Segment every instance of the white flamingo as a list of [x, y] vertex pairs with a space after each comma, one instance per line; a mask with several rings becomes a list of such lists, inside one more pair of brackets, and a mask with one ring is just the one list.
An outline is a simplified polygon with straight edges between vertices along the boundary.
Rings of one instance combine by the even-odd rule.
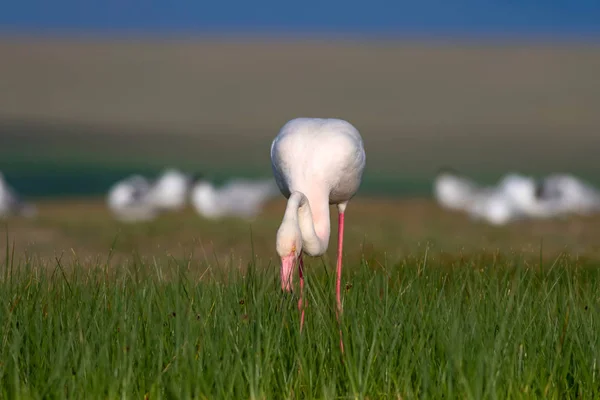
[[170, 210], [175, 211], [180, 210], [186, 206], [191, 185], [194, 179], [191, 175], [186, 174], [174, 168], [168, 168], [157, 179], [152, 186], [149, 196], [150, 200], [158, 209], [163, 211]]
[[[348, 122], [340, 119], [298, 118], [290, 121], [283, 126], [271, 145], [271, 161], [275, 179], [282, 193], [288, 200], [284, 216], [277, 233], [276, 248], [281, 260], [281, 286], [284, 291], [291, 291], [293, 270], [297, 262], [300, 281], [300, 298], [298, 306], [301, 310], [301, 330], [304, 320], [303, 287], [304, 286], [302, 252], [312, 256], [322, 256], [327, 249], [330, 235], [329, 205], [336, 204], [338, 211], [338, 239], [336, 281], [336, 297], [338, 321], [342, 310], [341, 293], [342, 258], [344, 227], [344, 217], [347, 204], [357, 191], [361, 182], [366, 159], [362, 138], [357, 129]], [[343, 343], [340, 329], [340, 346], [343, 353]]]
[[31, 204], [24, 201], [18, 194], [6, 181], [3, 174], [0, 172], [0, 217], [7, 217], [13, 215], [20, 215], [28, 218], [33, 217], [37, 214], [37, 209]]
[[276, 184], [273, 179], [259, 180], [236, 179], [225, 183], [222, 187], [217, 188], [210, 182], [206, 180], [199, 180], [194, 186], [191, 191], [191, 202], [196, 211], [205, 218], [214, 219], [226, 217], [238, 217], [247, 219], [251, 219], [260, 213], [265, 203], [279, 192]]
[[158, 212], [157, 208], [151, 202], [149, 196], [151, 190], [151, 186], [149, 182], [145, 177], [138, 175], [133, 175], [123, 180], [118, 182], [110, 188], [107, 197], [107, 202], [110, 209], [117, 219], [126, 222], [147, 221], [153, 219], [157, 216]]
[[490, 224], [499, 226], [506, 224], [522, 217], [522, 215], [511, 199], [503, 192], [496, 187], [480, 189], [473, 197], [470, 203], [468, 211], [469, 215], [475, 219], [481, 219]]
[[506, 196], [509, 201], [511, 201], [516, 211], [524, 216], [534, 218], [547, 218], [555, 216], [560, 213], [560, 203], [555, 198], [549, 197], [542, 197], [540, 193], [540, 186], [534, 178], [514, 173], [510, 173], [503, 178], [498, 185], [498, 190]]
[[461, 211], [467, 211], [471, 205], [473, 198], [480, 189], [474, 182], [467, 178], [448, 168], [442, 168], [438, 173], [434, 181], [434, 196], [440, 206], [447, 209]]
[[552, 200], [559, 203], [559, 209], [560, 213], [565, 214], [573, 213], [583, 215], [588, 215], [600, 211], [600, 192], [589, 184], [571, 175], [565, 174], [551, 175], [542, 180], [538, 194], [541, 199]]

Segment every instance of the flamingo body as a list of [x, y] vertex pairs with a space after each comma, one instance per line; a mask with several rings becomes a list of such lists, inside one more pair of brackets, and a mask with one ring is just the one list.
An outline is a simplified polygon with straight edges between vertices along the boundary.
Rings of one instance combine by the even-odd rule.
[[228, 182], [217, 189], [211, 182], [203, 180], [198, 182], [193, 188], [191, 194], [191, 202], [197, 212], [204, 217], [210, 219], [216, 219], [226, 217], [235, 217], [251, 219], [260, 213], [265, 203], [275, 195], [278, 191], [276, 184], [272, 179], [255, 181], [243, 179], [236, 179]]
[[540, 185], [531, 177], [513, 173], [506, 175], [500, 182], [497, 189], [504, 194], [511, 202], [518, 213], [526, 217], [537, 218], [550, 218], [560, 213], [560, 204], [555, 198], [547, 197], [542, 197], [540, 193]]
[[187, 201], [192, 179], [191, 177], [176, 169], [170, 168], [165, 170], [152, 186], [149, 196], [149, 198], [156, 207], [161, 210], [171, 210], [175, 211], [180, 210], [186, 206]]
[[496, 188], [486, 188], [477, 192], [472, 199], [468, 212], [475, 220], [483, 220], [492, 225], [503, 225], [518, 219], [521, 215], [515, 205], [507, 195]]
[[581, 215], [587, 215], [600, 211], [600, 192], [589, 184], [571, 175], [565, 174], [557, 174], [546, 177], [542, 182], [540, 187], [539, 198], [557, 202], [560, 214], [566, 214], [573, 213]]
[[[290, 121], [283, 126], [271, 145], [271, 163], [276, 182], [281, 192], [288, 200], [282, 223], [277, 233], [277, 251], [281, 259], [281, 286], [284, 291], [291, 291], [293, 268], [298, 263], [301, 289], [299, 306], [302, 310], [301, 329], [305, 312], [302, 305], [303, 271], [302, 252], [312, 256], [320, 256], [327, 250], [330, 232], [329, 205], [337, 205], [339, 215], [338, 230], [338, 245], [336, 287], [336, 297], [338, 309], [338, 317], [341, 312], [340, 286], [342, 266], [342, 255], [344, 215], [347, 204], [357, 191], [360, 185], [366, 161], [366, 157], [361, 135], [355, 127], [348, 122], [340, 119], [298, 118]], [[343, 353], [343, 345], [340, 338], [340, 343]]]
[[447, 209], [454, 210], [464, 211], [468, 210], [475, 195], [480, 189], [474, 182], [452, 171], [444, 169], [436, 177], [434, 183], [434, 196], [440, 206]]
[[[291, 213], [295, 212], [294, 208], [305, 207], [301, 210], [300, 219], [296, 224], [303, 239], [300, 247], [297, 246], [297, 232], [293, 222], [289, 223], [285, 217], [278, 233], [277, 249], [280, 256], [290, 255], [292, 247], [296, 247], [299, 256], [301, 250], [312, 256], [320, 256], [327, 250], [330, 232], [329, 205], [335, 204], [343, 210], [350, 199], [354, 196], [360, 184], [365, 165], [365, 154], [361, 136], [355, 127], [345, 121], [337, 119], [298, 118], [290, 121], [283, 126], [271, 147], [271, 161], [276, 183], [284, 196], [290, 199], [293, 192], [299, 192], [303, 198], [288, 200], [288, 206], [293, 205]], [[307, 205], [310, 209], [310, 216], [303, 213]], [[311, 236], [311, 228], [311, 224], [315, 234]]]
[[311, 196], [322, 196], [327, 195], [327, 204], [339, 204], [346, 203], [354, 196], [360, 185], [365, 165], [365, 152], [360, 134], [356, 128], [346, 121], [338, 119], [298, 118], [292, 120], [285, 124], [273, 142], [271, 148], [271, 160], [275, 179], [283, 195], [288, 198], [293, 191], [299, 191], [307, 195], [310, 203]]
[[38, 211], [34, 206], [24, 201], [19, 195], [6, 181], [2, 173], [0, 173], [0, 217], [5, 217], [17, 215], [28, 217], [34, 217]]
[[139, 175], [133, 175], [125, 179], [114, 184], [109, 190], [107, 197], [108, 206], [116, 218], [124, 222], [148, 221], [157, 217], [158, 211], [150, 199], [151, 190], [151, 186], [147, 179]]

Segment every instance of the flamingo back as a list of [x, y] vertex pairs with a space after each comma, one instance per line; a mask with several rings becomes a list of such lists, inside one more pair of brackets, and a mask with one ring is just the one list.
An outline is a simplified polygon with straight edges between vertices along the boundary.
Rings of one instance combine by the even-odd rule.
[[284, 196], [289, 197], [292, 191], [299, 191], [304, 193], [310, 198], [310, 194], [323, 190], [327, 191], [330, 205], [346, 202], [352, 198], [358, 189], [362, 178], [366, 160], [362, 139], [357, 129], [348, 122], [338, 119], [298, 118], [290, 121], [284, 125], [273, 142], [271, 148], [271, 156], [272, 166], [276, 182]]

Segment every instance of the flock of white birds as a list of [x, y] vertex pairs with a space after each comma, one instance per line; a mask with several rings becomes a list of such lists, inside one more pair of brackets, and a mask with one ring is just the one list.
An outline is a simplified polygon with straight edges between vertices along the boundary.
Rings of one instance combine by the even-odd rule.
[[448, 209], [463, 212], [478, 220], [482, 220], [493, 225], [503, 225], [517, 220], [530, 219], [551, 218], [572, 215], [589, 215], [600, 212], [600, 191], [577, 177], [567, 174], [560, 174], [550, 175], [538, 180], [532, 177], [515, 173], [506, 174], [495, 186], [487, 187], [479, 185], [472, 180], [447, 168], [439, 173], [434, 182], [434, 196], [441, 207]]
[[[483, 186], [460, 174], [448, 169], [439, 173], [434, 181], [434, 197], [440, 206], [449, 210], [464, 212], [474, 219], [494, 225], [503, 225], [518, 220], [548, 218], [572, 215], [589, 215], [600, 212], [600, 191], [586, 182], [572, 175], [564, 174], [550, 175], [538, 181], [532, 177], [515, 173], [507, 174], [494, 186]], [[199, 215], [208, 219], [231, 217], [251, 219], [257, 216], [270, 199], [279, 196], [280, 192], [273, 179], [252, 180], [244, 179], [233, 179], [218, 187], [206, 179], [195, 177], [173, 168], [168, 168], [153, 181], [141, 175], [133, 175], [114, 184], [107, 194], [107, 205], [115, 218], [124, 222], [136, 222], [152, 220], [162, 213], [181, 210], [190, 204]], [[0, 218], [15, 215], [33, 218], [37, 213], [36, 207], [23, 199], [5, 180], [4, 175], [0, 172]]]
[[219, 187], [215, 187], [213, 183], [203, 178], [198, 178], [173, 168], [168, 168], [153, 182], [141, 175], [133, 175], [113, 185], [108, 192], [107, 201], [108, 207], [117, 219], [126, 222], [148, 221], [156, 218], [159, 214], [170, 211], [179, 211], [191, 203], [196, 212], [203, 217], [209, 219], [217, 219], [225, 217], [235, 217], [247, 219], [251, 219], [261, 212], [264, 205], [267, 201], [280, 194], [274, 179], [257, 180], [237, 179], [229, 181]]
[[[114, 184], [108, 191], [107, 200], [108, 208], [116, 219], [125, 222], [138, 222], [152, 220], [164, 212], [181, 210], [190, 203], [198, 214], [207, 219], [217, 219], [225, 217], [252, 219], [261, 212], [266, 202], [280, 193], [274, 179], [251, 180], [247, 179], [233, 179], [218, 187], [206, 179], [195, 177], [173, 168], [168, 168], [154, 181], [140, 175], [133, 175]], [[32, 204], [25, 201], [0, 173], [0, 218], [14, 216], [33, 217], [37, 215], [37, 208]]]

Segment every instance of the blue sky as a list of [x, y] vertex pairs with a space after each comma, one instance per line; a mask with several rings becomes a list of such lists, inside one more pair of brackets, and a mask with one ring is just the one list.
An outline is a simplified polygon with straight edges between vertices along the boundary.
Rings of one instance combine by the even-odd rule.
[[371, 0], [322, 1], [310, 0], [186, 0], [11, 0], [5, 0], [0, 8], [0, 31], [27, 33], [66, 33], [70, 32], [113, 33], [225, 33], [247, 32], [338, 33], [401, 35], [478, 34], [511, 35], [600, 36], [600, 0], [506, 0], [502, 1], [440, 0], [391, 1]]

